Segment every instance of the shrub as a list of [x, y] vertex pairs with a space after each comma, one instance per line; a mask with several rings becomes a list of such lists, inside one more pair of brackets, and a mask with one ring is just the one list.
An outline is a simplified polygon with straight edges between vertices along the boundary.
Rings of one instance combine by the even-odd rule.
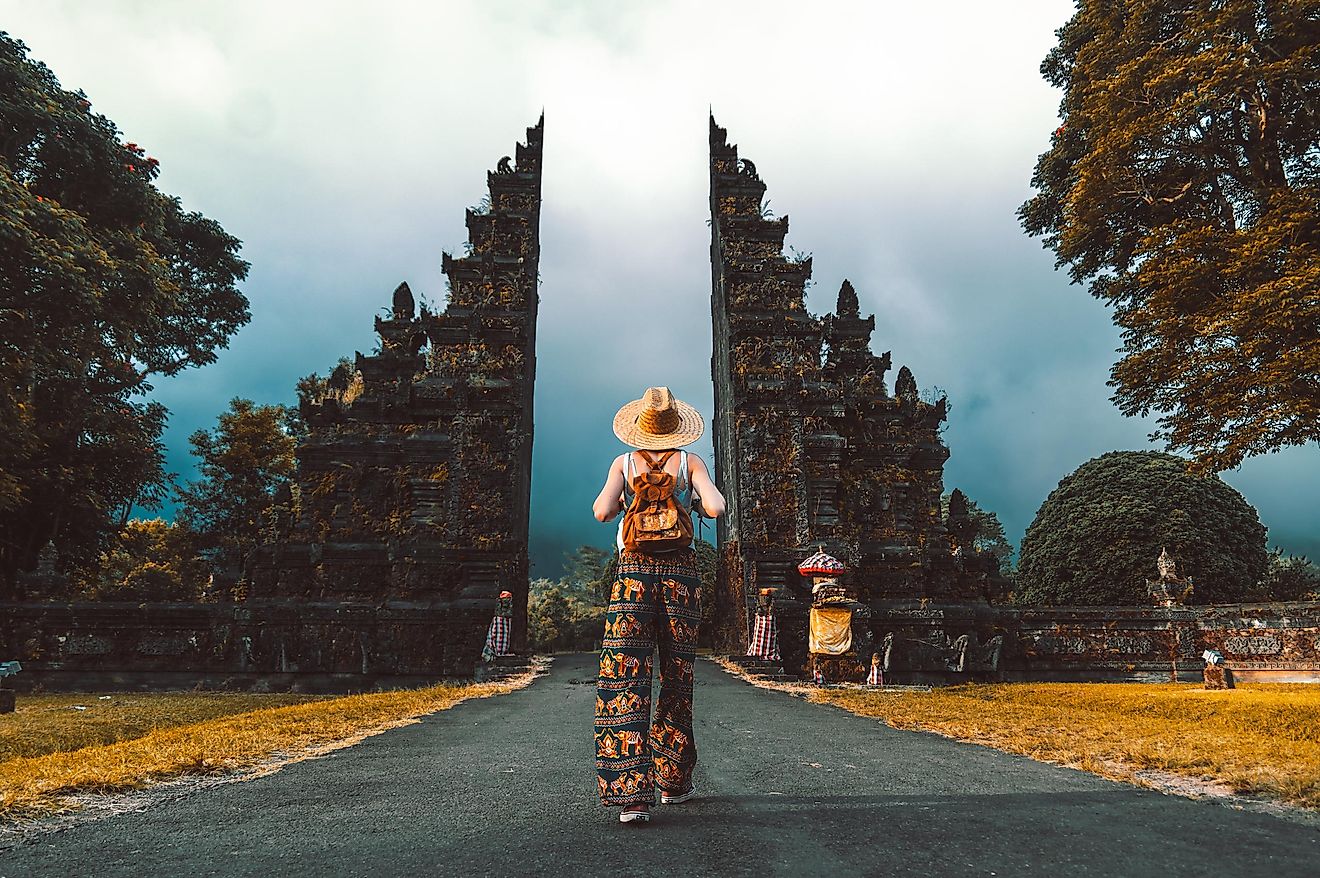
[[1184, 459], [1165, 453], [1149, 451], [1114, 451], [1089, 461], [1063, 479], [1042, 505], [1022, 540], [1018, 572], [1018, 600], [1024, 603], [1102, 605], [1149, 605], [1145, 582], [1156, 575], [1155, 561], [1164, 547], [1178, 562], [1179, 574], [1195, 579], [1194, 603], [1228, 602], [1248, 598], [1267, 572], [1266, 531], [1255, 510], [1238, 492], [1215, 476], [1191, 475]]

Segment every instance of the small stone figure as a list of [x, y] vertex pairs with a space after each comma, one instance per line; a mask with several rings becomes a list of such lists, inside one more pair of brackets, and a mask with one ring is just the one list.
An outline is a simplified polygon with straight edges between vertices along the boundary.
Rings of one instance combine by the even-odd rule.
[[759, 591], [753, 635], [746, 655], [769, 661], [780, 662], [782, 659], [779, 651], [777, 622], [773, 606], [773, 599], [777, 588], [764, 588]]
[[17, 661], [0, 662], [0, 714], [15, 712], [16, 698], [15, 693], [9, 684], [9, 678], [21, 670], [21, 664]]
[[877, 652], [872, 654], [871, 665], [867, 680], [867, 685], [876, 688], [884, 688], [883, 672], [880, 654]]
[[500, 592], [495, 613], [490, 624], [485, 645], [482, 652], [482, 661], [492, 662], [496, 657], [510, 655], [511, 627], [513, 613], [512, 592], [506, 590]]
[[1175, 561], [1163, 547], [1157, 565], [1159, 579], [1147, 581], [1148, 592], [1159, 607], [1168, 608], [1182, 605], [1193, 592], [1192, 577], [1178, 578]]
[[1224, 657], [1218, 650], [1206, 649], [1202, 656], [1206, 663], [1203, 673], [1204, 688], [1209, 690], [1235, 689], [1231, 673], [1224, 663]]

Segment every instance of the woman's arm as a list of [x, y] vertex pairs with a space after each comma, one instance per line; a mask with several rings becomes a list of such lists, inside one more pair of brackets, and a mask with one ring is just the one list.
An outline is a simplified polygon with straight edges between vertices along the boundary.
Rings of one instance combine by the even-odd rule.
[[604, 485], [593, 505], [594, 516], [598, 521], [605, 522], [612, 520], [623, 508], [622, 495], [624, 484], [624, 478], [622, 466], [623, 455], [619, 455], [612, 463]]
[[717, 518], [725, 512], [726, 508], [725, 499], [712, 480], [704, 463], [697, 455], [689, 453], [689, 476], [693, 487], [700, 498], [700, 506], [706, 517]]

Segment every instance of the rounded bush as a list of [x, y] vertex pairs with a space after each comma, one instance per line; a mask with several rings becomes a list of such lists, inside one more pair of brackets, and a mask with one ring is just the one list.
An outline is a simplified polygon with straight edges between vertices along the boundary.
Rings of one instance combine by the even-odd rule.
[[1189, 603], [1221, 603], [1247, 599], [1267, 570], [1266, 530], [1254, 509], [1242, 495], [1215, 475], [1201, 476], [1188, 472], [1185, 459], [1155, 451], [1114, 451], [1088, 461], [1063, 479], [1042, 505], [1022, 541], [1017, 582], [1018, 602], [1053, 605], [1152, 605], [1145, 581], [1157, 578], [1156, 561], [1163, 547], [1176, 559], [1179, 577], [1192, 577], [1195, 585]]

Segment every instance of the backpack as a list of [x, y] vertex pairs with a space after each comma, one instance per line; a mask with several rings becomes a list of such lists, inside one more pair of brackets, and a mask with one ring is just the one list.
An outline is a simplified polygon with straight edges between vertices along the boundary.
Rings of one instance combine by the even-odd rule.
[[626, 550], [644, 553], [659, 553], [690, 547], [693, 535], [693, 528], [691, 519], [674, 497], [675, 477], [664, 470], [665, 463], [675, 452], [670, 450], [657, 460], [644, 450], [638, 450], [650, 469], [634, 476], [631, 485], [633, 500], [626, 512], [621, 527], [622, 544]]

